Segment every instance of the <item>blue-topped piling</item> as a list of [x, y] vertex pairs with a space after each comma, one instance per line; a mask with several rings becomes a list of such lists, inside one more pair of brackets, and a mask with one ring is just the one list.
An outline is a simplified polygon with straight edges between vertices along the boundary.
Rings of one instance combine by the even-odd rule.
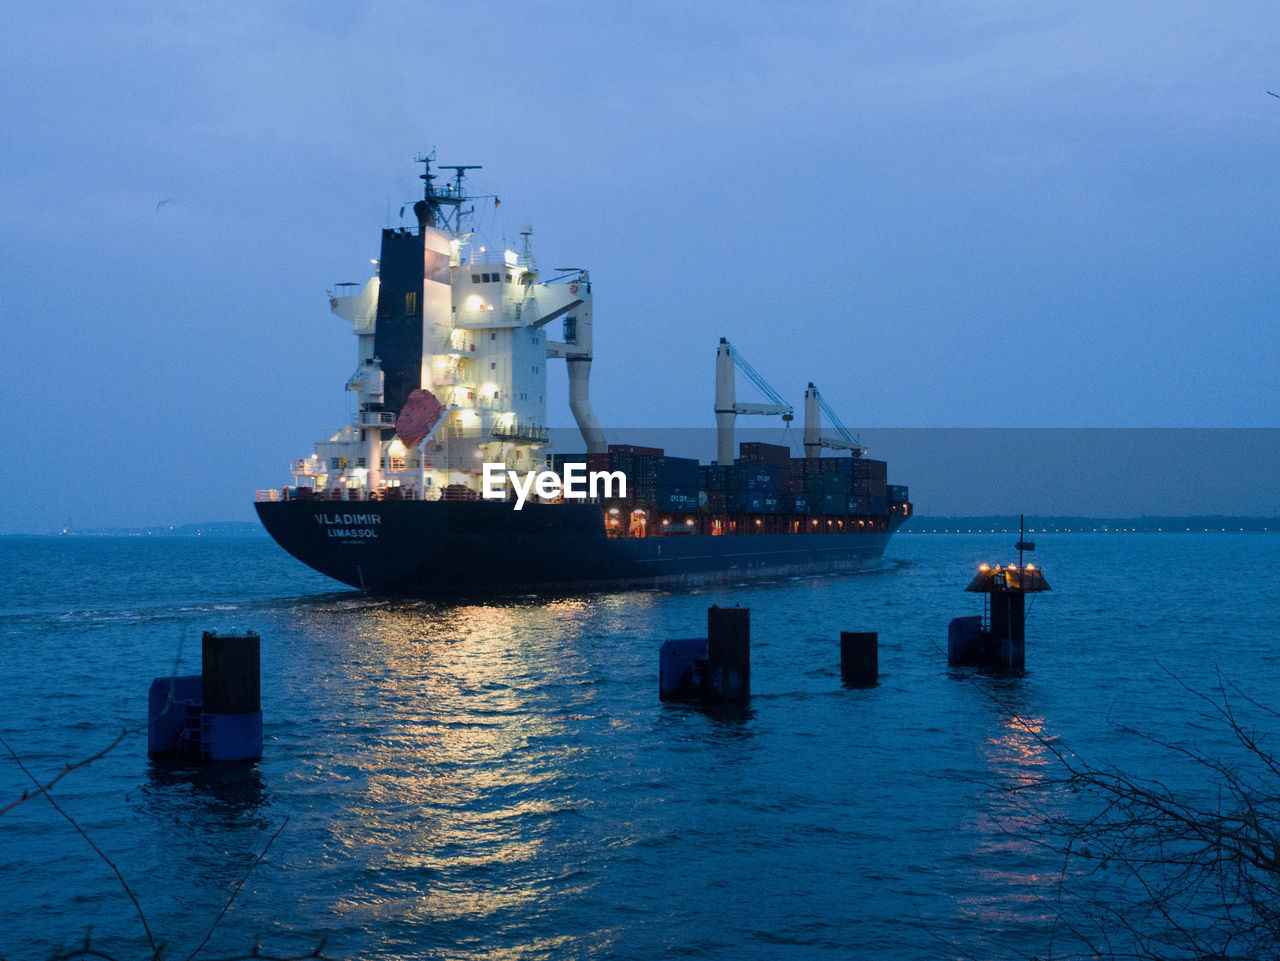
[[260, 700], [260, 637], [250, 630], [242, 635], [221, 635], [204, 631], [202, 638], [203, 714], [203, 757], [207, 760], [247, 760], [260, 758], [262, 753], [262, 718]]
[[659, 654], [659, 696], [662, 701], [682, 700], [727, 703], [746, 701], [750, 696], [750, 629], [748, 608], [722, 608], [713, 605], [708, 611], [708, 637], [667, 640], [662, 644]]
[[205, 631], [202, 637], [202, 675], [157, 678], [151, 684], [148, 697], [148, 754], [154, 756], [176, 752], [188, 758], [206, 761], [234, 761], [259, 759], [262, 754], [262, 717], [260, 701], [260, 637], [250, 630], [242, 635], [221, 635]]

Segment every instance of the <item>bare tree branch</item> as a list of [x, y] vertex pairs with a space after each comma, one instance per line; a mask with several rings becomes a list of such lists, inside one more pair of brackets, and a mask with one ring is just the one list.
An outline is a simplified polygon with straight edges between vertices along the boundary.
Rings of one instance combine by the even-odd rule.
[[1035, 815], [1043, 837], [1035, 839], [1062, 852], [1055, 909], [1062, 921], [1094, 957], [1167, 961], [1184, 958], [1247, 961], [1280, 957], [1280, 765], [1234, 704], [1231, 685], [1221, 683], [1214, 697], [1180, 684], [1209, 707], [1202, 716], [1224, 726], [1243, 756], [1235, 761], [1135, 731], [1127, 731], [1197, 772], [1201, 788], [1178, 791], [1159, 780], [1091, 762], [1039, 731], [988, 690], [987, 695], [1055, 760], [1061, 772], [994, 786], [997, 793]]
[[41, 794], [53, 807], [81, 836], [94, 852], [98, 854], [115, 874], [121, 886], [133, 904], [152, 950], [152, 958], [159, 958], [163, 946], [156, 942], [138, 899], [117, 866], [106, 853], [101, 850], [73, 817], [58, 804], [51, 794], [28, 769], [14, 749], [1, 737], [0, 743], [10, 754], [23, 772], [40, 790]]
[[214, 931], [231, 906], [249, 875], [265, 857], [271, 846], [290, 821], [287, 815], [280, 826], [268, 841], [263, 849], [245, 871], [236, 886], [229, 899], [211, 925], [203, 940], [188, 957], [186, 961], [192, 961], [207, 944]]
[[[139, 728], [130, 729], [126, 728], [107, 746], [95, 754], [76, 762], [67, 764], [60, 773], [44, 784], [37, 782], [35, 790], [25, 790], [19, 798], [0, 809], [0, 816], [26, 802], [42, 795], [69, 773], [103, 758], [121, 743], [128, 735], [141, 732]], [[0, 739], [10, 754], [17, 758], [12, 748]]]

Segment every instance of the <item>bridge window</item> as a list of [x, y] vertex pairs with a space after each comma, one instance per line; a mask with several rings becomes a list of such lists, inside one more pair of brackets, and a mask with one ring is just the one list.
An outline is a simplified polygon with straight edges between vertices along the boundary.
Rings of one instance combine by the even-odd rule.
[[565, 342], [574, 342], [576, 339], [576, 316], [567, 316], [563, 324], [564, 336]]
[[480, 283], [480, 274], [472, 274], [471, 277], [472, 283]]

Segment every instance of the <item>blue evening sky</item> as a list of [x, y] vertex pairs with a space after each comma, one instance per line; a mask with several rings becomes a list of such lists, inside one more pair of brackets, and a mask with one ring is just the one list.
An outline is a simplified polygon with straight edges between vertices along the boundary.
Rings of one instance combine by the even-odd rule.
[[[3, 385], [8, 493], [0, 503], [0, 532], [249, 518], [253, 489], [288, 483], [287, 462], [344, 421], [355, 340], [325, 302], [331, 284], [366, 280], [381, 228], [419, 194], [414, 155], [436, 146], [440, 163], [482, 164], [471, 185], [502, 198], [477, 224], [490, 244], [514, 243], [521, 223], [531, 222], [540, 267], [586, 266], [594, 282], [597, 336], [592, 399], [605, 426], [710, 426], [714, 344], [725, 335], [795, 404], [813, 379], [851, 427], [1278, 427], [1280, 114], [1280, 5], [1270, 4], [1015, 2], [635, 4], [509, 1], [465, 3], [68, 3], [10, 8], [0, 74]], [[551, 365], [552, 424], [569, 424], [561, 365]]]

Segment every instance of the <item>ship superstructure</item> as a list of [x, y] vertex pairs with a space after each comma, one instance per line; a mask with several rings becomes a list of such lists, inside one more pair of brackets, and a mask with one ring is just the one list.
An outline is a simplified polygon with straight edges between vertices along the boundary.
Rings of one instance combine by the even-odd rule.
[[[475, 496], [481, 491], [481, 466], [488, 461], [524, 471], [544, 462], [548, 435], [546, 405], [549, 361], [567, 362], [570, 405], [589, 452], [605, 451], [605, 439], [589, 403], [589, 383], [592, 354], [592, 296], [589, 272], [578, 268], [559, 272], [550, 281], [541, 281], [531, 250], [532, 227], [522, 226], [519, 250], [486, 247], [466, 228], [475, 203], [465, 192], [467, 166], [454, 166], [452, 183], [437, 184], [429, 156], [423, 162], [424, 197], [412, 206], [418, 229], [384, 228], [376, 274], [356, 293], [347, 283], [330, 292], [331, 310], [351, 324], [357, 339], [357, 366], [346, 386], [357, 394], [357, 413], [352, 423], [292, 466], [296, 483], [321, 491], [344, 490], [414, 500]], [[419, 438], [397, 421], [425, 403], [426, 433]]]

